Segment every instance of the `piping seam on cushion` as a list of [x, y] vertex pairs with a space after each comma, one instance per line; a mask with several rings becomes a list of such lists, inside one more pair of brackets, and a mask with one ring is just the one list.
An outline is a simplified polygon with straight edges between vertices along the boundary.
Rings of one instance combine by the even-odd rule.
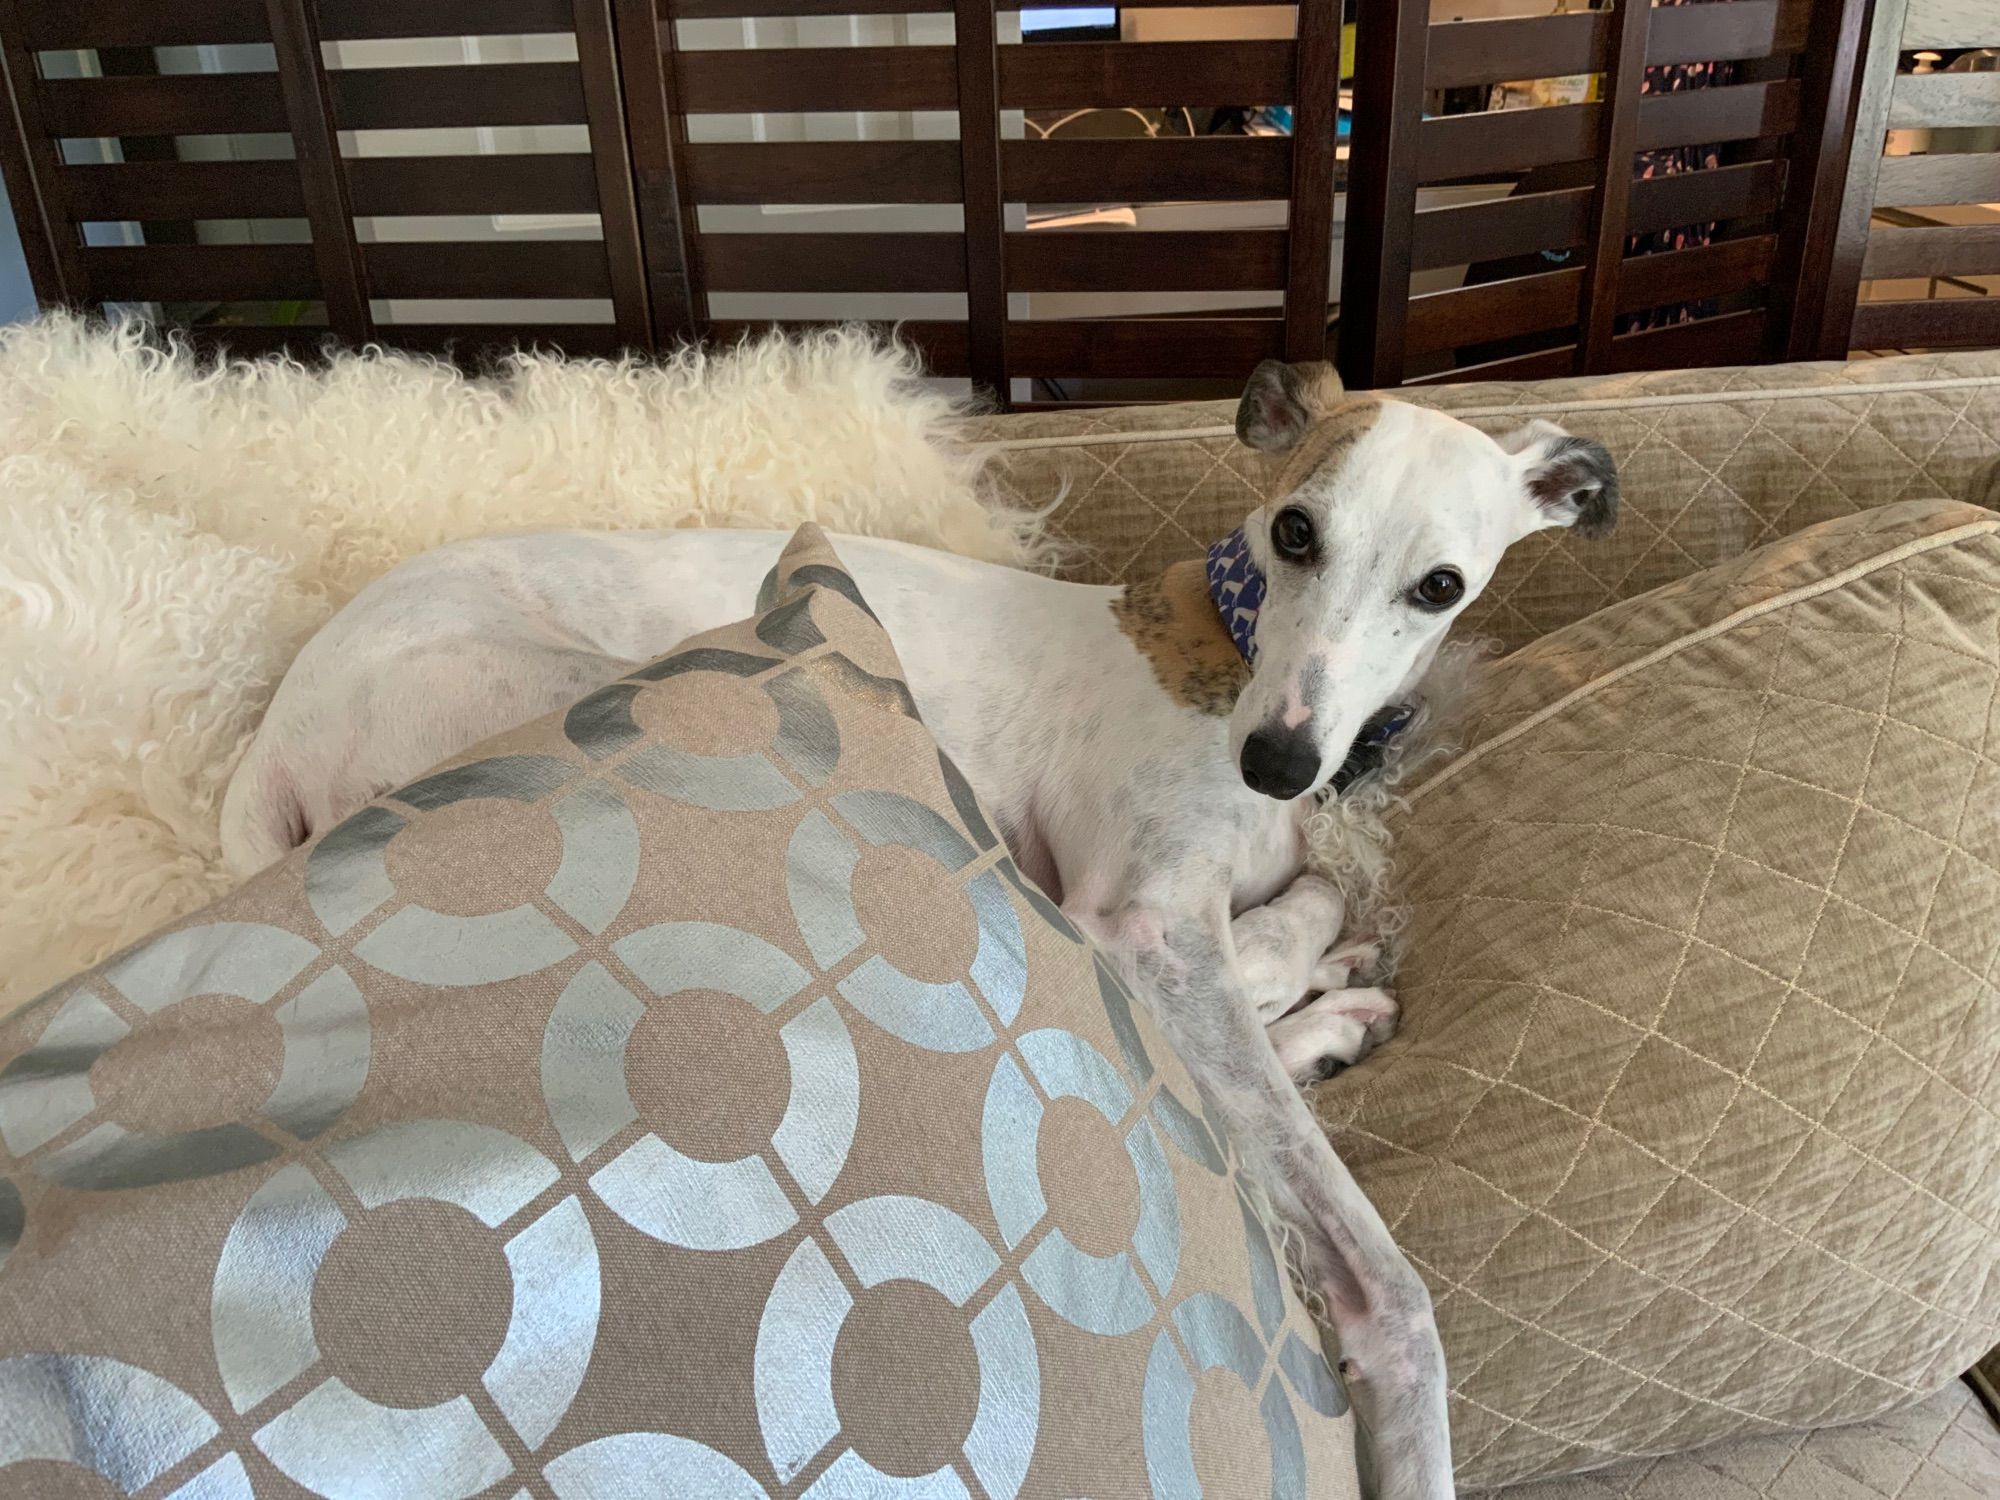
[[1414, 803], [1491, 752], [1526, 734], [1599, 691], [1684, 650], [1726, 634], [1745, 623], [1842, 588], [1870, 574], [1913, 557], [1972, 537], [2000, 532], [2000, 520], [1970, 522], [1930, 536], [1916, 538], [1851, 565], [1827, 577], [1743, 607], [1709, 625], [1671, 640], [1644, 655], [1580, 685], [1501, 733], [1465, 751], [1407, 794], [1406, 801]]

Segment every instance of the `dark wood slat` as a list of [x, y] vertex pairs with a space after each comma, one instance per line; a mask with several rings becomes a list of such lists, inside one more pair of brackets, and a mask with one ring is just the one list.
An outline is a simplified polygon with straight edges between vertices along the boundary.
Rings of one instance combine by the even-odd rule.
[[383, 324], [377, 329], [378, 341], [393, 348], [446, 357], [472, 369], [489, 366], [520, 350], [556, 353], [572, 357], [612, 357], [625, 349], [614, 323], [560, 323], [538, 324], [511, 323], [490, 325], [468, 324]]
[[603, 263], [608, 274], [615, 321], [621, 343], [627, 348], [652, 352], [655, 342], [637, 196], [628, 140], [612, 0], [574, 0], [573, 13], [580, 80], [584, 97], [603, 244]]
[[745, 234], [712, 234], [704, 237], [708, 288], [712, 292], [954, 292], [966, 289], [966, 267], [962, 235], [946, 233], [830, 234]]
[[[1956, 127], [1989, 124], [2000, 117], [2000, 72], [1952, 74], [1906, 75], [1896, 77], [1892, 89], [1889, 119], [1890, 128]], [[2000, 18], [1995, 18], [1994, 33], [2000, 37]]]
[[38, 301], [44, 308], [74, 304], [82, 297], [85, 279], [79, 259], [80, 242], [64, 200], [64, 172], [56, 144], [42, 120], [36, 61], [25, 42], [22, 13], [17, 0], [0, 0], [0, 143], [0, 162], [25, 262]]
[[1762, 353], [1765, 317], [1764, 309], [1752, 309], [1688, 323], [1623, 335], [1613, 340], [1608, 372], [1619, 373], [1661, 369], [1702, 368], [1753, 363]]
[[1781, 136], [1791, 133], [1800, 121], [1801, 87], [1797, 80], [1786, 79], [1647, 96], [1641, 99], [1636, 147], [1639, 151]]
[[1759, 235], [1678, 250], [1631, 257], [1623, 261], [1616, 310], [1626, 312], [1719, 296], [1765, 282], [1778, 238], [1773, 235]]
[[355, 234], [348, 179], [344, 173], [315, 12], [308, 0], [267, 0], [267, 13], [295, 151], [295, 165], [300, 181], [329, 325], [339, 338], [354, 345], [365, 342], [372, 333], [373, 322], [364, 270]]
[[1461, 367], [1412, 379], [1407, 383], [1414, 386], [1490, 382], [1520, 382], [1565, 376], [1572, 371], [1574, 356], [1573, 345], [1565, 344], [1557, 347], [1472, 366]]
[[317, 299], [321, 286], [312, 245], [225, 245], [151, 245], [84, 248], [80, 253], [86, 280], [83, 298], [92, 302], [199, 301], [214, 299], [274, 300]]
[[1574, 371], [1579, 375], [1601, 370], [1607, 362], [1613, 333], [1618, 282], [1631, 206], [1634, 161], [1648, 30], [1654, 11], [1650, 5], [1628, 0], [1617, 9], [1608, 44], [1604, 90], [1610, 99], [1600, 116], [1602, 133], [1586, 243], [1589, 259], [1584, 274], [1577, 309], [1578, 336]]
[[1584, 159], [1594, 153], [1600, 133], [1601, 104], [1587, 104], [1530, 109], [1495, 111], [1427, 119], [1419, 126], [1418, 181], [1432, 183], [1455, 178], [1505, 174], [1539, 166]]
[[1588, 232], [1589, 189], [1577, 188], [1428, 210], [1415, 214], [1410, 265], [1416, 270], [1510, 258], [1539, 251], [1572, 248], [1583, 243]]
[[[910, 321], [892, 324], [879, 322], [871, 325], [885, 336], [891, 335], [918, 351], [933, 376], [960, 377], [970, 374], [966, 324], [954, 322]], [[714, 320], [705, 325], [708, 342], [727, 346], [745, 338], [757, 338], [776, 328], [804, 331], [837, 326], [820, 320]]]
[[968, 365], [976, 392], [984, 399], [1004, 404], [1012, 398], [1006, 337], [1007, 301], [1006, 246], [1001, 187], [997, 37], [993, 0], [958, 0], [955, 16], [956, 82], [960, 116], [960, 165], [964, 192], [963, 223], [964, 280], [967, 292]]
[[525, 63], [445, 67], [344, 69], [330, 73], [335, 116], [343, 129], [521, 126], [584, 123], [587, 117], [583, 87], [578, 66], [566, 63]]
[[2000, 274], [2000, 225], [1977, 225], [1942, 227], [1885, 227], [1877, 225], [1869, 237], [1862, 272], [1864, 279]]
[[661, 20], [653, 0], [612, 0], [625, 107], [625, 135], [633, 168], [656, 349], [696, 340], [707, 312], [697, 211], [682, 157], [686, 142], [686, 118], [678, 103], [671, 25]]
[[1164, 318], [1019, 321], [1008, 324], [1009, 368], [1017, 376], [1142, 377], [1163, 375], [1245, 378], [1261, 359], [1282, 356], [1284, 327], [1280, 319]]
[[609, 298], [613, 291], [604, 243], [594, 240], [523, 242], [379, 242], [362, 246], [371, 289], [377, 297], [389, 298]]
[[75, 221], [269, 217], [296, 218], [305, 216], [305, 204], [295, 162], [281, 161], [122, 163], [63, 167], [59, 179], [69, 213]]
[[659, 0], [658, 13], [664, 20], [732, 19], [747, 16], [767, 17], [824, 16], [832, 15], [930, 13], [949, 11], [952, 7], [941, 0]]
[[596, 212], [598, 201], [592, 157], [584, 152], [487, 156], [386, 157], [350, 159], [346, 164], [354, 213], [363, 216]]
[[1340, 0], [1300, 0], [1297, 12], [1297, 86], [1291, 93], [1295, 100], [1291, 196], [1288, 208], [1288, 260], [1285, 302], [1285, 358], [1292, 362], [1325, 360], [1328, 352], [1328, 309], [1334, 201], [1337, 176], [1338, 97], [1342, 46]]
[[1355, 58], [1355, 97], [1375, 101], [1355, 118], [1351, 140], [1346, 223], [1343, 236], [1342, 302], [1336, 359], [1343, 381], [1353, 389], [1398, 386], [1403, 379], [1409, 276], [1417, 261], [1416, 189], [1419, 171], [1427, 45], [1435, 42], [1434, 32], [1508, 23], [1459, 23], [1439, 29], [1429, 26], [1429, 0], [1378, 0], [1358, 22]]
[[562, 33], [572, 31], [571, 0], [446, 0], [318, 0], [322, 35], [331, 40]]
[[1817, 345], [1825, 315], [1828, 282], [1825, 269], [1832, 258], [1840, 221], [1840, 197], [1851, 146], [1852, 109], [1859, 91], [1873, 0], [1826, 0], [1800, 67], [1802, 103], [1798, 128], [1786, 144], [1786, 197], [1779, 210], [1777, 242], [1771, 262], [1771, 286], [1767, 301], [1767, 356], [1774, 359], [1806, 359]]
[[107, 47], [250, 42], [270, 39], [263, 0], [207, 0], [201, 5], [162, 4], [155, 0], [18, 0], [17, 10], [22, 31], [31, 49], [60, 50]]
[[46, 80], [40, 87], [47, 128], [58, 137], [127, 137], [181, 134], [287, 131], [288, 125], [283, 95], [276, 73], [139, 76]]
[[1609, 12], [1580, 12], [1568, 15], [1445, 23], [1431, 28], [1424, 83], [1430, 88], [1454, 87], [1518, 79], [1600, 71], [1604, 62]]
[[1632, 184], [1629, 232], [1652, 233], [1691, 224], [1769, 213], [1781, 200], [1785, 164], [1778, 161], [1761, 161], [1680, 175], [1669, 175], [1636, 181]]
[[1256, 101], [1287, 102], [1294, 98], [1295, 47], [1291, 42], [1266, 40], [1143, 43], [1056, 42], [1000, 48], [1000, 104], [1010, 108], [1079, 108], [1170, 104], [1196, 107]]
[[1117, 203], [1182, 200], [1283, 199], [1291, 186], [1291, 142], [1282, 138], [1237, 137], [1200, 139], [1004, 141], [1001, 146], [1003, 189], [1008, 199], [1044, 203]]
[[1941, 348], [1984, 347], [2000, 345], [2000, 296], [1859, 303], [1854, 317], [1852, 343], [1856, 349]]
[[1800, 358], [1839, 359], [1847, 353], [1877, 193], [1877, 181], [1901, 39], [1908, 13], [1908, 0], [1874, 0], [1868, 34], [1859, 59], [1859, 79], [1850, 108], [1852, 119], [1844, 178], [1838, 179], [1837, 211], [1832, 250], [1820, 275], [1817, 327], [1803, 312], [1795, 318], [1789, 342]]
[[1580, 293], [1586, 272], [1580, 267], [1545, 274], [1521, 277], [1413, 297], [1409, 305], [1406, 352], [1416, 355], [1570, 326], [1577, 322]]
[[952, 203], [961, 202], [961, 171], [957, 141], [937, 141], [686, 144], [680, 152], [693, 201], [714, 204], [807, 203]]
[[1046, 292], [1150, 290], [1191, 291], [1281, 290], [1286, 283], [1288, 235], [1279, 230], [1118, 232], [1087, 230], [1034, 230], [1008, 235], [1007, 261], [1010, 288]]
[[958, 97], [953, 47], [921, 46], [679, 51], [675, 56], [683, 108], [689, 112], [897, 110], [954, 108]]
[[2000, 199], [2000, 152], [1883, 157], [1877, 179], [1875, 202], [1877, 206], [1919, 206], [1974, 203]]
[[1645, 50], [1647, 62], [1654, 65], [1745, 60], [1798, 52], [1806, 46], [1814, 0], [1734, 0], [1726, 5], [1703, 4], [1657, 8], [1652, 12], [1650, 37]]

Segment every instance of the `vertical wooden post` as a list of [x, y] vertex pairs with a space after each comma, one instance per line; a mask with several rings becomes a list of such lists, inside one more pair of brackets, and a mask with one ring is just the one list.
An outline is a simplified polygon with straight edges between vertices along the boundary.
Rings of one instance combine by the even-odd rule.
[[1403, 373], [1418, 165], [1418, 135], [1421, 125], [1429, 33], [1430, 0], [1370, 0], [1358, 22], [1355, 83], [1356, 109], [1351, 141], [1337, 364], [1346, 385], [1358, 389], [1400, 385]]
[[615, 319], [621, 343], [630, 349], [653, 351], [655, 342], [632, 166], [628, 153], [622, 83], [610, 0], [574, 0], [572, 10]]
[[0, 159], [28, 270], [38, 301], [45, 307], [82, 305], [89, 297], [81, 255], [80, 234], [63, 209], [60, 187], [62, 167], [58, 150], [44, 127], [37, 96], [38, 70], [15, 0], [0, 0], [0, 84], [4, 84], [5, 119], [0, 119]]
[[1801, 321], [1789, 343], [1797, 358], [1843, 359], [1849, 349], [1870, 229], [1898, 59], [1910, 0], [1875, 0], [1859, 71], [1844, 179], [1841, 186], [1831, 254], [1826, 262], [1816, 325]]
[[362, 257], [355, 233], [347, 181], [338, 143], [316, 17], [306, 0], [267, 0], [267, 14], [313, 242], [314, 254], [331, 331], [346, 344], [361, 344], [374, 336]]
[[1619, 278], [1624, 256], [1641, 95], [1652, 10], [1651, 0], [1620, 0], [1608, 39], [1597, 181], [1591, 204], [1587, 243], [1589, 260], [1580, 289], [1574, 371], [1579, 374], [1605, 371], [1610, 367]]
[[1288, 221], [1284, 348], [1287, 361], [1324, 360], [1327, 350], [1327, 306], [1336, 175], [1341, 17], [1341, 0], [1300, 0], [1298, 7], [1295, 84], [1293, 101], [1292, 176]]
[[700, 267], [696, 212], [679, 165], [679, 150], [685, 139], [673, 65], [671, 23], [661, 21], [656, 0], [613, 0], [615, 50], [621, 74], [626, 136], [632, 165], [640, 242], [646, 277], [654, 348], [663, 349], [697, 337], [708, 315]]
[[1004, 408], [1011, 397], [1006, 348], [1008, 322], [1003, 208], [1001, 194], [998, 89], [998, 49], [994, 0], [955, 0], [955, 33], [967, 304], [968, 362], [975, 389]]

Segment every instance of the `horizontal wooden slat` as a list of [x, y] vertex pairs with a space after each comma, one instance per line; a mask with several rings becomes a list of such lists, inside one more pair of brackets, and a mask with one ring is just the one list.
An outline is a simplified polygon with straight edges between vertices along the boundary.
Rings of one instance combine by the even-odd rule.
[[554, 352], [573, 357], [609, 357], [620, 353], [622, 345], [614, 323], [402, 324], [376, 324], [378, 341], [391, 347], [452, 358], [459, 363], [473, 368], [489, 365], [518, 350]]
[[1406, 336], [1406, 353], [1415, 355], [1575, 325], [1584, 272], [1580, 267], [1427, 294], [1410, 300]]
[[694, 202], [714, 204], [867, 203], [957, 203], [961, 197], [961, 170], [957, 141], [895, 141], [891, 142], [822, 142], [765, 144], [697, 143], [681, 148], [690, 195]]
[[674, 57], [683, 108], [689, 112], [810, 111], [953, 109], [957, 98], [955, 48], [943, 46], [910, 47], [771, 48], [767, 49], [679, 51]]
[[1856, 309], [1850, 346], [1859, 349], [1986, 347], [2000, 345], [2000, 295], [1859, 303]]
[[1762, 354], [1765, 313], [1760, 308], [1624, 335], [1614, 338], [1609, 373], [1662, 369], [1701, 368], [1758, 362]]
[[321, 33], [326, 40], [564, 33], [573, 30], [572, 0], [317, 0]]
[[1784, 178], [1782, 162], [1763, 161], [1685, 174], [1671, 174], [1634, 182], [1628, 223], [1631, 234], [1651, 233], [1692, 224], [1773, 212], [1779, 203]]
[[599, 240], [525, 241], [379, 242], [361, 247], [372, 295], [387, 298], [604, 298], [612, 295], [606, 249]]
[[684, 20], [746, 17], [844, 16], [858, 14], [895, 14], [949, 11], [953, 7], [945, 0], [658, 0], [657, 12], [663, 19]]
[[1684, 145], [1708, 144], [1787, 135], [1797, 128], [1802, 92], [1798, 79], [1782, 80], [1694, 90], [1648, 96], [1641, 100], [1637, 145], [1640, 150], [1664, 149]]
[[1574, 373], [1575, 350], [1573, 343], [1472, 366], [1461, 367], [1415, 378], [1404, 383], [1414, 386], [1474, 383], [1490, 381], [1515, 382], [1561, 377]]
[[572, 63], [529, 63], [442, 67], [346, 69], [328, 73], [337, 126], [344, 129], [477, 127], [573, 124], [587, 121], [580, 69]]
[[1627, 312], [1718, 296], [1765, 282], [1776, 245], [1775, 235], [1758, 235], [1680, 250], [1630, 257], [1621, 263], [1616, 310]]
[[1046, 292], [1080, 292], [1145, 290], [1198, 291], [1280, 290], [1285, 286], [1287, 235], [1279, 230], [1121, 232], [1082, 230], [1033, 230], [1007, 235], [1006, 264], [1010, 288]]
[[[918, 351], [931, 374], [941, 376], [963, 376], [969, 373], [967, 325], [958, 322], [908, 321], [894, 324], [882, 323], [873, 324], [884, 336], [891, 334]], [[726, 346], [745, 338], [756, 338], [776, 328], [807, 332], [836, 325], [808, 320], [765, 320], [714, 320], [706, 325], [706, 335], [710, 343]]]
[[1814, 0], [1733, 0], [1727, 4], [1699, 4], [1656, 8], [1651, 16], [1646, 62], [1658, 65], [1744, 60], [1796, 53], [1805, 47]]
[[1015, 376], [1136, 377], [1163, 376], [1246, 377], [1261, 359], [1279, 357], [1283, 347], [1283, 323], [1281, 319], [1166, 318], [1015, 321], [1007, 327], [1008, 368]]
[[[265, 0], [24, 0], [19, 0], [20, 14], [32, 46], [42, 50], [252, 42], [270, 40]], [[321, 0], [317, 7], [322, 37], [331, 40], [569, 32], [573, 24], [570, 0]]]
[[1002, 142], [1002, 185], [1007, 198], [1048, 203], [1116, 203], [1183, 200], [1279, 199], [1289, 197], [1291, 166], [1291, 142], [1274, 136], [1225, 138], [1010, 141]]
[[1877, 206], [1914, 206], [1974, 203], [2000, 199], [2000, 152], [1884, 157], [1877, 176], [1876, 201]]
[[314, 299], [320, 295], [320, 281], [310, 244], [234, 245], [150, 245], [83, 248], [79, 253], [87, 276], [87, 300], [107, 302]]
[[1996, 16], [1988, 0], [1910, 0], [1901, 45], [1903, 51], [2000, 45], [2000, 16]]
[[[1927, 128], [2000, 124], [2000, 72], [1951, 74], [1901, 75], [1893, 81], [1889, 120], [1890, 128]], [[1996, 20], [1995, 30], [2000, 32], [2000, 20]]]
[[1411, 264], [1414, 270], [1503, 259], [1544, 250], [1560, 250], [1583, 244], [1587, 233], [1590, 189], [1569, 189], [1417, 212], [1414, 218]]
[[345, 163], [354, 213], [358, 216], [565, 213], [594, 213], [599, 203], [591, 157], [584, 152], [487, 156], [384, 157], [350, 159]]
[[51, 134], [60, 137], [131, 137], [156, 135], [286, 131], [290, 127], [276, 73], [232, 73], [47, 80], [40, 86], [45, 122]]
[[1579, 12], [1567, 15], [1444, 23], [1431, 27], [1425, 79], [1430, 88], [1454, 87], [1521, 79], [1600, 71], [1605, 60], [1609, 17], [1607, 12]]
[[1861, 274], [1868, 279], [1962, 275], [2000, 275], [2000, 224], [1938, 227], [1886, 227], [1879, 225], [1872, 227]]
[[1198, 107], [1255, 101], [1269, 103], [1290, 102], [1293, 93], [1296, 46], [1287, 40], [1134, 43], [1057, 42], [999, 48], [999, 93], [1002, 107], [1035, 108], [1111, 107], [1168, 104]]
[[703, 238], [703, 263], [707, 287], [710, 292], [957, 292], [966, 289], [963, 235], [950, 233], [836, 234], [714, 234]]
[[186, 220], [210, 218], [302, 217], [306, 211], [296, 164], [289, 160], [274, 161], [124, 163], [65, 167], [61, 174], [61, 197], [73, 220]]

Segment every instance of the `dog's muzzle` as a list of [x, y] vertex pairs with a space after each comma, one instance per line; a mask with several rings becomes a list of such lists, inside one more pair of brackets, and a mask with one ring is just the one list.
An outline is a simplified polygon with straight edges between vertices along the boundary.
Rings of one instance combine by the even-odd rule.
[[1252, 790], [1279, 800], [1291, 800], [1305, 793], [1318, 779], [1321, 761], [1317, 748], [1304, 734], [1287, 728], [1266, 726], [1251, 733], [1242, 750], [1240, 768], [1244, 781]]

